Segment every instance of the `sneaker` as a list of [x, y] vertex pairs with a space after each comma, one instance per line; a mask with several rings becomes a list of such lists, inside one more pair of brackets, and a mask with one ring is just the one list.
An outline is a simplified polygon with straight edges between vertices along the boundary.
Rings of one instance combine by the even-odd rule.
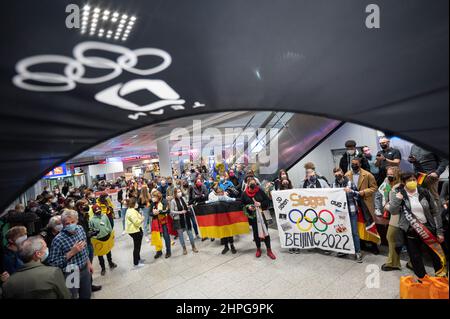
[[289, 248], [289, 253], [292, 254], [296, 251], [295, 250], [294, 248]]
[[162, 251], [157, 251], [154, 257], [156, 259], [162, 256]]
[[210, 241], [213, 242], [215, 241], [215, 238], [211, 238]]
[[117, 268], [117, 264], [116, 264], [113, 262], [109, 263], [110, 270], [111, 269]]
[[102, 287], [101, 285], [92, 285], [91, 287], [91, 291], [94, 292], [99, 291], [103, 288]]
[[166, 259], [171, 257], [171, 253], [169, 252], [167, 252], [165, 256]]
[[330, 251], [324, 250], [321, 252], [325, 255], [331, 255], [332, 252]]
[[198, 235], [196, 235], [195, 239], [199, 240], [200, 239], [202, 238]]
[[192, 250], [194, 253], [198, 253], [198, 249], [194, 246], [192, 246]]
[[346, 256], [347, 256], [347, 254], [340, 252], [338, 252], [337, 255], [337, 257], [342, 258]]
[[273, 260], [277, 259], [276, 258], [276, 257], [273, 253], [271, 249], [268, 249], [267, 251], [267, 255]]
[[261, 257], [262, 252], [261, 249], [257, 249], [256, 253], [255, 257], [256, 255], [256, 259], [257, 258]]
[[384, 263], [381, 267], [381, 270], [384, 271], [390, 271], [401, 270], [400, 268], [396, 267], [389, 266], [385, 264]]
[[187, 251], [186, 247], [183, 247], [183, 255], [187, 255], [188, 252]]
[[209, 238], [204, 237], [206, 238], [202, 238], [201, 241], [203, 242]]
[[231, 245], [231, 250], [232, 254], [236, 254], [237, 251], [236, 250], [234, 246], [235, 245]]
[[355, 255], [355, 259], [357, 263], [362, 263], [363, 261], [362, 254], [360, 253], [356, 253]]
[[295, 248], [294, 250], [295, 254], [300, 254], [301, 250], [299, 248]]
[[221, 253], [224, 254], [225, 254], [229, 251], [229, 247], [227, 246], [225, 246]]
[[106, 272], [105, 268], [104, 270], [103, 268], [101, 271], [101, 276], [105, 276]]
[[142, 263], [138, 263], [140, 264], [134, 266], [135, 269], [144, 267], [146, 265]]

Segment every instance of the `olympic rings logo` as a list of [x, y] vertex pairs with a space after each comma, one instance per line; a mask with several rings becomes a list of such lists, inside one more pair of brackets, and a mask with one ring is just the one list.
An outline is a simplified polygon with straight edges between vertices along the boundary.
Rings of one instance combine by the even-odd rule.
[[[333, 224], [335, 220], [335, 217], [331, 211], [324, 209], [317, 213], [314, 209], [310, 208], [302, 212], [297, 209], [293, 209], [289, 212], [288, 217], [291, 222], [296, 225], [298, 229], [302, 232], [308, 232], [314, 227], [317, 231], [322, 232], [327, 231], [329, 225]], [[309, 224], [305, 227], [300, 226], [303, 220]], [[325, 227], [321, 228], [315, 225], [319, 222]], [[326, 213], [329, 218], [325, 219], [322, 215]], [[297, 220], [293, 219], [293, 215], [297, 215]], [[311, 214], [316, 215], [311, 219]]]
[[[13, 79], [13, 83], [20, 88], [33, 91], [46, 92], [53, 92], [70, 91], [76, 87], [76, 83], [93, 84], [105, 82], [113, 79], [119, 76], [123, 70], [142, 76], [151, 75], [162, 71], [169, 67], [172, 61], [171, 56], [165, 51], [154, 48], [144, 48], [132, 50], [122, 46], [94, 41], [88, 41], [77, 44], [73, 50], [74, 58], [58, 55], [39, 55], [23, 59], [16, 64], [16, 70], [18, 74]], [[30, 68], [40, 64], [51, 64], [49, 63], [64, 64], [63, 75], [56, 73], [30, 71]], [[138, 63], [138, 56], [155, 56], [161, 58], [162, 62], [158, 65], [147, 69], [139, 69], [135, 67]], [[89, 50], [96, 50], [105, 51], [111, 53], [120, 54], [116, 61], [102, 57], [88, 56], [84, 53]], [[85, 66], [103, 71], [108, 70], [108, 73], [95, 77], [84, 77], [85, 73]], [[33, 84], [26, 81], [40, 82], [47, 85]]]

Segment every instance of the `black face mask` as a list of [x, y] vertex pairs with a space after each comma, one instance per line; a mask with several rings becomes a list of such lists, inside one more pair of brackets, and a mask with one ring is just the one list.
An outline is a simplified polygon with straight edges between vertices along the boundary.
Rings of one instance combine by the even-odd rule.
[[251, 184], [250, 183], [249, 188], [253, 190], [254, 188], [255, 190], [256, 185], [255, 184]]
[[387, 176], [387, 177], [390, 182], [394, 181], [395, 177], [393, 176]]
[[343, 177], [342, 175], [336, 175], [336, 177], [335, 175], [336, 181], [340, 182], [338, 181], [342, 181]]
[[82, 209], [83, 212], [88, 212], [90, 210], [89, 206], [83, 206]]
[[386, 149], [388, 148], [388, 145], [386, 144], [380, 144], [381, 149], [385, 150]]
[[357, 172], [358, 171], [359, 171], [360, 166], [358, 165], [356, 165], [352, 164], [351, 166], [353, 171]]

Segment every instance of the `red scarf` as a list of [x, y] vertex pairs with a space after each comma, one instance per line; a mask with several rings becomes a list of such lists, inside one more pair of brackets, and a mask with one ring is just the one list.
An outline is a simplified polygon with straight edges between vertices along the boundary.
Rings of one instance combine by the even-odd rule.
[[257, 184], [253, 190], [250, 189], [250, 187], [246, 187], [246, 190], [245, 191], [247, 195], [251, 198], [253, 198], [260, 189], [258, 185]]

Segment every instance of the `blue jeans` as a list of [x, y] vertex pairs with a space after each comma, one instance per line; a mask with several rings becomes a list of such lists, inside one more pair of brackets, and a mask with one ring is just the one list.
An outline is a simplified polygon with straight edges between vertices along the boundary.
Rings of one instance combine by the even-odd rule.
[[127, 208], [121, 208], [121, 214], [122, 220], [123, 230], [125, 230], [125, 226], [126, 214]]
[[361, 250], [360, 245], [360, 240], [358, 232], [357, 221], [357, 214], [355, 213], [350, 213], [350, 220], [352, 231], [352, 235], [354, 243], [355, 251], [356, 253], [360, 253]]
[[165, 243], [166, 249], [166, 253], [171, 253], [171, 241], [167, 226], [165, 223], [163, 226], [162, 224], [163, 235]]
[[144, 226], [143, 224], [144, 230], [144, 236], [147, 236], [148, 234], [150, 218], [150, 208], [142, 208], [142, 213], [144, 216]]
[[[183, 248], [184, 248], [186, 244], [185, 243], [184, 237], [183, 235], [184, 229], [179, 229], [177, 230], [180, 243]], [[194, 246], [194, 238], [191, 230], [186, 229], [187, 235], [188, 233], [189, 240], [192, 246]]]
[[87, 242], [87, 247], [89, 259], [91, 263], [92, 263], [94, 256], [94, 249], [90, 239], [88, 239]]

